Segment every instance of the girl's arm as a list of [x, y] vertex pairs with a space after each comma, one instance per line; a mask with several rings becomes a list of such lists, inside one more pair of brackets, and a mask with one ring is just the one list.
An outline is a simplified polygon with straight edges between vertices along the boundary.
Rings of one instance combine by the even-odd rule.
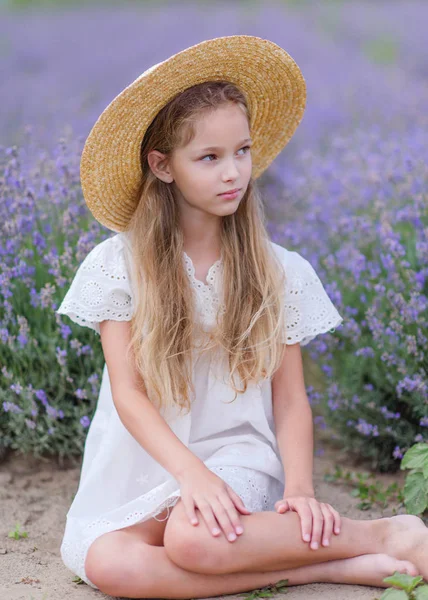
[[134, 366], [126, 358], [126, 348], [130, 341], [131, 331], [130, 321], [121, 321], [105, 320], [100, 323], [100, 334], [103, 351], [110, 379], [113, 401], [119, 416], [125, 427], [144, 449], [175, 478], [179, 480], [184, 471], [195, 466], [205, 467], [204, 463], [188, 449], [174, 433], [156, 408], [150, 401], [147, 395], [139, 389], [139, 375]]
[[313, 475], [313, 452], [314, 448], [313, 435], [313, 421], [312, 410], [306, 394], [300, 345], [297, 343], [286, 347], [284, 358], [279, 368], [275, 373], [272, 379], [272, 400], [277, 442], [284, 468], [285, 478], [285, 490], [289, 493], [295, 494], [302, 493], [314, 496]]

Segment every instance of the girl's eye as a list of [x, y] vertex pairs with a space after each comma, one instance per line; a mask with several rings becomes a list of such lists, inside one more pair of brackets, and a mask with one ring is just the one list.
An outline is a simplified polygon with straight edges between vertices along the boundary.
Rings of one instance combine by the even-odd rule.
[[[200, 159], [201, 160], [203, 161], [203, 159], [208, 157], [217, 156], [214, 154], [210, 154], [205, 156]], [[240, 150], [249, 150], [250, 148], [251, 147], [247, 145], [247, 146], [242, 147]], [[207, 162], [213, 162], [211, 161], [204, 161]], [[246, 151], [245, 154], [247, 153]]]

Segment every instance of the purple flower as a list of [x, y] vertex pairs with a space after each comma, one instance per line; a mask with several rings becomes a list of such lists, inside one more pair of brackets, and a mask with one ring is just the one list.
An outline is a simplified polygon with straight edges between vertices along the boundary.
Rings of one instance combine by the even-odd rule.
[[402, 459], [403, 455], [403, 454], [399, 446], [396, 446], [394, 449], [393, 453], [393, 457], [397, 459]]
[[35, 390], [35, 394], [36, 398], [40, 400], [44, 406], [48, 406], [48, 402], [46, 394], [44, 390], [42, 389], [37, 389], [39, 390]]
[[5, 412], [9, 412], [17, 414], [22, 413], [23, 411], [19, 406], [11, 402], [3, 402], [3, 408]]
[[89, 427], [90, 423], [90, 420], [88, 416], [83, 416], [80, 420], [81, 425], [85, 428]]

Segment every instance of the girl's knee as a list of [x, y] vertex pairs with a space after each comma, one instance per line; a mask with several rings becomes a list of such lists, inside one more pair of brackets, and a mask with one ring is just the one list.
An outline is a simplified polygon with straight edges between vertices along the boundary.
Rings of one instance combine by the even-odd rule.
[[103, 589], [104, 586], [105, 574], [108, 570], [109, 554], [110, 554], [109, 545], [105, 534], [97, 538], [90, 546], [86, 556], [84, 568], [86, 575], [99, 589]]
[[[144, 542], [137, 544], [130, 540], [125, 540], [121, 532], [117, 531], [101, 535], [91, 545], [88, 551], [85, 562], [85, 572], [90, 581], [96, 585], [103, 592], [112, 595], [120, 595], [120, 591], [123, 590], [123, 584], [134, 575], [137, 564], [141, 572], [144, 563], [143, 548]], [[146, 572], [150, 572], [149, 568]]]
[[167, 555], [172, 561], [183, 568], [185, 564], [193, 563], [194, 555], [197, 555], [198, 551], [195, 547], [196, 543], [196, 536], [193, 535], [194, 526], [190, 524], [182, 501], [180, 498], [171, 511], [164, 533], [164, 547]]
[[[194, 572], [207, 574], [216, 572], [221, 562], [221, 558], [224, 554], [224, 547], [221, 539], [214, 538], [208, 529], [199, 510], [197, 510], [198, 525], [195, 526], [191, 524], [182, 503], [177, 503], [174, 508], [174, 512], [170, 516], [164, 534], [164, 547], [168, 558], [178, 566], [186, 570]], [[223, 544], [230, 544], [227, 540], [223, 536]]]

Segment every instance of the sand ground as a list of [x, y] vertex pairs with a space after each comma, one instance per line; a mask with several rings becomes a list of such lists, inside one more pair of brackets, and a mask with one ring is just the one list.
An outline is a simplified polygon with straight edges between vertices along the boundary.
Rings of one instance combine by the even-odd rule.
[[[56, 460], [41, 460], [10, 453], [0, 465], [0, 600], [90, 600], [111, 598], [83, 583], [77, 584], [73, 581], [74, 575], [63, 565], [59, 551], [65, 524], [65, 517], [78, 485], [80, 464], [59, 467]], [[371, 519], [394, 514], [392, 506], [383, 511], [376, 508], [361, 512], [356, 506], [360, 499], [350, 496], [350, 488], [343, 485], [324, 482], [323, 477], [327, 470], [333, 471], [336, 463], [346, 468], [362, 470], [362, 468], [341, 455], [339, 451], [324, 444], [325, 455], [315, 458], [314, 477], [316, 496], [321, 501], [330, 503], [344, 516], [359, 519]], [[367, 586], [335, 585], [321, 583], [290, 587], [285, 596], [291, 600], [304, 599], [335, 599], [372, 600], [379, 597], [384, 590]], [[8, 537], [8, 532], [13, 530], [17, 521], [21, 523], [29, 537], [16, 540]], [[393, 481], [404, 482], [404, 471], [392, 476], [376, 476], [387, 485]]]

